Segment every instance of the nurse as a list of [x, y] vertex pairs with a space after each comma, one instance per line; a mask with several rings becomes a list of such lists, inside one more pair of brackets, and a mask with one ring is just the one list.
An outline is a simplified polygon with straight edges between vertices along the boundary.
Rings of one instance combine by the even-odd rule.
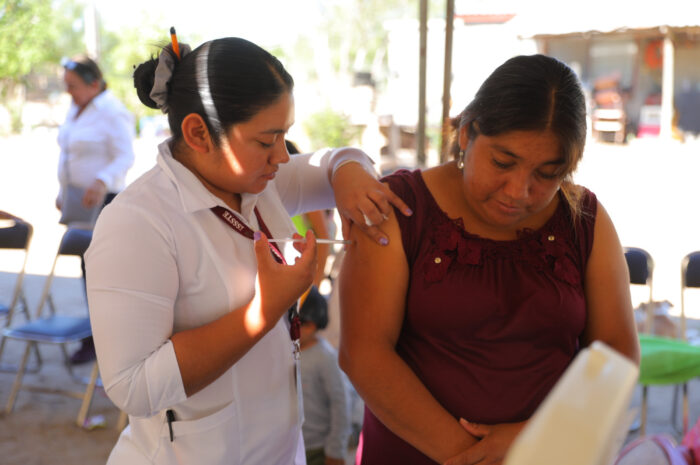
[[100, 215], [86, 259], [88, 297], [97, 356], [105, 389], [111, 400], [129, 415], [129, 423], [111, 453], [108, 464], [305, 464], [298, 364], [297, 315], [290, 308], [312, 282], [316, 264], [316, 243], [312, 232], [297, 246], [301, 256], [293, 263], [286, 263], [272, 239], [291, 238], [295, 230], [290, 215], [337, 206], [342, 216], [357, 224], [380, 244], [388, 244], [386, 235], [377, 227], [395, 206], [410, 215], [407, 206], [375, 178], [370, 157], [354, 148], [329, 149], [290, 158], [285, 145], [285, 135], [294, 121], [293, 80], [278, 60], [260, 47], [239, 37], [209, 41], [192, 51], [177, 42], [135, 69], [134, 82], [142, 103], [167, 112], [172, 137], [159, 145], [156, 165], [124, 190]]

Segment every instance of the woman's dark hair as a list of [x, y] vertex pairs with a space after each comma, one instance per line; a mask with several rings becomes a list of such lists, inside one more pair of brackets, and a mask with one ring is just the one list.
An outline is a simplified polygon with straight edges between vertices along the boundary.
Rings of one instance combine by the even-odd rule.
[[290, 155], [297, 154], [301, 153], [300, 152], [298, 148], [294, 143], [287, 139], [285, 139], [285, 145], [287, 150]]
[[101, 90], [106, 89], [106, 84], [103, 78], [102, 72], [96, 62], [87, 56], [85, 55], [77, 55], [63, 63], [63, 69], [76, 73], [87, 85], [99, 80]]
[[[202, 117], [214, 139], [215, 145], [220, 143], [220, 131], [226, 132], [232, 125], [248, 121], [262, 109], [276, 102], [280, 96], [293, 90], [293, 80], [278, 59], [257, 45], [240, 38], [222, 38], [200, 46], [180, 59], [175, 59], [176, 64], [169, 82], [167, 102], [169, 126], [176, 143], [182, 138], [181, 123], [188, 114], [195, 113]], [[134, 72], [134, 82], [140, 101], [150, 108], [158, 107], [149, 95], [153, 87], [155, 71], [158, 64], [158, 58], [152, 58], [137, 67]], [[204, 108], [198, 85], [198, 63], [202, 58], [206, 59], [209, 90], [219, 121], [213, 124]], [[172, 53], [171, 49], [164, 47], [161, 53]], [[201, 57], [202, 53], [207, 51], [209, 55]]]
[[[516, 56], [503, 63], [484, 81], [472, 101], [452, 122], [457, 134], [463, 126], [468, 126], [470, 140], [481, 134], [493, 136], [516, 130], [551, 130], [558, 139], [564, 164], [562, 168], [562, 191], [576, 215], [578, 211], [578, 197], [571, 181], [571, 175], [582, 157], [587, 133], [585, 98], [577, 76], [566, 64], [554, 58], [538, 54], [529, 56]], [[453, 154], [457, 155], [459, 147], [456, 137], [452, 147]]]

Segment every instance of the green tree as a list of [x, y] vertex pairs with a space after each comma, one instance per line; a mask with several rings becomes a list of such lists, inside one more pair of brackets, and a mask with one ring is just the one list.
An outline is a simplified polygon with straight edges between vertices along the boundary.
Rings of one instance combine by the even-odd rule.
[[160, 114], [159, 110], [150, 109], [141, 103], [137, 96], [133, 82], [133, 72], [136, 66], [145, 61], [151, 56], [157, 56], [162, 46], [166, 44], [167, 37], [161, 29], [157, 29], [152, 23], [145, 23], [139, 26], [121, 29], [118, 34], [112, 31], [101, 30], [102, 55], [100, 62], [108, 87], [125, 105], [134, 115], [137, 123], [142, 116]]
[[303, 122], [303, 126], [311, 144], [310, 150], [317, 150], [324, 147], [339, 147], [348, 146], [358, 141], [362, 129], [352, 125], [348, 116], [328, 108], [313, 114]]
[[[168, 28], [162, 28], [165, 21], [156, 17], [150, 16], [131, 27], [120, 28], [119, 33], [101, 28], [100, 33], [102, 49], [101, 66], [110, 90], [121, 100], [134, 115], [138, 125], [140, 118], [144, 116], [161, 114], [160, 110], [150, 109], [141, 103], [134, 88], [133, 79], [133, 72], [136, 66], [152, 57], [157, 57], [162, 47], [168, 44], [170, 39]], [[180, 36], [180, 41], [195, 46], [201, 43], [202, 39], [196, 35]]]
[[[419, 15], [419, 0], [324, 0], [318, 2], [321, 21], [317, 28], [300, 35], [295, 42], [283, 45], [277, 55], [282, 59], [289, 58], [285, 64], [291, 63], [294, 76], [299, 81], [320, 83], [320, 99], [314, 102], [320, 108], [333, 106], [335, 96], [332, 92], [325, 92], [322, 88], [336, 89], [351, 83], [356, 72], [370, 72], [377, 93], [381, 93], [386, 84], [388, 31], [385, 27], [386, 21], [396, 19], [410, 19], [417, 20]], [[445, 17], [445, 0], [429, 0], [429, 17]], [[316, 119], [304, 126], [330, 126]], [[334, 80], [336, 85], [326, 85]]]
[[[339, 72], [350, 72], [355, 71], [354, 66], [358, 65], [369, 71], [378, 53], [383, 53], [387, 38], [387, 32], [384, 26], [386, 20], [397, 19], [418, 18], [419, 8], [419, 0], [356, 0], [350, 1], [344, 0], [324, 1], [326, 22], [322, 25], [328, 35], [331, 50], [335, 51], [334, 56], [334, 64]], [[428, 9], [429, 17], [445, 17], [445, 0], [430, 0]]]
[[0, 103], [7, 108], [12, 118], [13, 130], [21, 130], [21, 110], [25, 88], [31, 73], [47, 72], [51, 69], [55, 69], [66, 52], [75, 53], [79, 48], [82, 31], [75, 27], [80, 14], [80, 8], [71, 0], [2, 0], [0, 7]]
[[46, 26], [51, 24], [51, 2], [47, 0], [5, 0], [0, 12], [0, 79], [4, 82], [19, 81], [30, 72], [34, 65], [47, 61], [55, 51], [51, 39], [53, 35], [49, 28], [48, 35]]

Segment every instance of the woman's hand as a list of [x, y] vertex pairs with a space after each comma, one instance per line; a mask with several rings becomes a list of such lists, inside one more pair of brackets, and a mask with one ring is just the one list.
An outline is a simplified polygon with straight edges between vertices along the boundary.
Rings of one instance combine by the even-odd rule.
[[264, 233], [255, 232], [260, 235], [255, 241], [255, 250], [257, 261], [258, 271], [256, 283], [256, 291], [254, 300], [258, 305], [252, 305], [245, 318], [248, 329], [255, 331], [266, 325], [272, 326], [287, 311], [306, 289], [310, 288], [316, 269], [316, 243], [314, 234], [310, 229], [306, 234], [306, 241], [302, 243], [295, 243], [295, 247], [301, 252], [301, 256], [296, 259], [294, 264], [290, 265], [279, 263], [273, 258], [269, 243]]
[[83, 198], [82, 203], [85, 208], [89, 208], [93, 207], [97, 205], [103, 201], [107, 192], [106, 186], [102, 180], [96, 179], [86, 190]]
[[471, 423], [461, 418], [460, 423], [464, 429], [479, 440], [478, 442], [462, 453], [448, 460], [444, 465], [470, 465], [474, 464], [485, 465], [493, 464], [497, 465], [501, 464], [512, 442], [527, 422], [496, 424], [498, 425], [488, 425]]
[[388, 238], [378, 226], [385, 221], [392, 209], [392, 205], [398, 208], [407, 216], [413, 214], [409, 207], [384, 184], [376, 180], [371, 174], [367, 173], [360, 163], [346, 163], [335, 172], [332, 181], [337, 208], [341, 216], [343, 237], [348, 238], [350, 222], [354, 223], [366, 234], [382, 245], [388, 245]]

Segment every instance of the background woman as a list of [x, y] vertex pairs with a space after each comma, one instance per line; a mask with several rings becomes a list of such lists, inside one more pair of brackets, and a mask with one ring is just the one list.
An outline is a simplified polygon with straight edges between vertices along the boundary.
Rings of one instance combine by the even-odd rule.
[[[108, 204], [124, 187], [127, 172], [134, 163], [133, 141], [134, 135], [134, 124], [133, 117], [122, 103], [108, 90], [101, 71], [96, 62], [84, 55], [79, 55], [64, 63], [64, 84], [73, 101], [65, 120], [59, 129], [58, 142], [60, 149], [58, 176], [61, 189], [56, 199], [57, 210], [63, 210], [63, 195], [69, 183], [83, 189], [82, 205], [87, 208]], [[71, 362], [78, 364], [94, 360], [95, 352], [92, 337], [83, 341], [80, 349], [71, 356]], [[85, 265], [82, 261], [83, 279], [85, 274]], [[92, 226], [81, 224], [83, 228]]]

